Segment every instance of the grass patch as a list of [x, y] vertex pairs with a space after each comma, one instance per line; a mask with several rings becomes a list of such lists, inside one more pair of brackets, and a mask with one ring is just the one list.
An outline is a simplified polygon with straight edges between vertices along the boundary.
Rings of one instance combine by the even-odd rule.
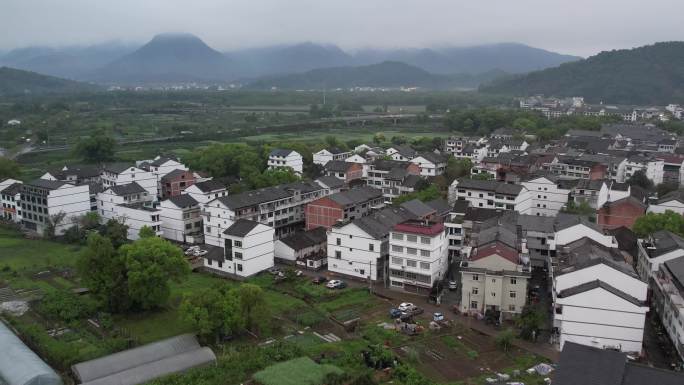
[[254, 380], [263, 385], [319, 385], [323, 383], [327, 375], [332, 374], [343, 374], [342, 370], [335, 366], [327, 364], [320, 365], [316, 363], [308, 357], [302, 357], [276, 364], [254, 374]]
[[47, 268], [62, 267], [73, 267], [76, 263], [80, 250], [80, 246], [69, 245], [43, 240], [25, 239], [22, 234], [16, 230], [0, 226], [0, 269], [6, 270], [5, 266], [9, 267], [10, 270], [19, 271], [31, 270], [36, 271]]
[[345, 289], [343, 292], [331, 300], [317, 304], [317, 308], [323, 311], [330, 313], [346, 308], [354, 307], [365, 308], [373, 306], [376, 300], [366, 289]]
[[140, 344], [144, 344], [186, 333], [194, 332], [192, 325], [185, 323], [181, 318], [177, 308], [170, 308], [153, 312], [138, 313], [133, 315], [117, 316], [114, 318], [116, 325], [121, 327], [128, 331], [132, 337], [136, 339]]

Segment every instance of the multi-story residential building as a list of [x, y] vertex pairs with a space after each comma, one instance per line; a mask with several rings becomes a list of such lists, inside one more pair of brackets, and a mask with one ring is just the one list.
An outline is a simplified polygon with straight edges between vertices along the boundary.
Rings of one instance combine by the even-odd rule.
[[425, 153], [420, 153], [410, 160], [410, 162], [418, 165], [420, 169], [420, 175], [425, 177], [442, 175], [446, 171], [447, 160], [444, 156], [430, 152], [423, 152]]
[[487, 208], [492, 208], [506, 210], [513, 210], [523, 213], [530, 213], [532, 206], [532, 197], [527, 187], [491, 180], [465, 179], [458, 179], [453, 182], [449, 188], [449, 201], [464, 200], [468, 201], [472, 207]]
[[193, 197], [188, 194], [181, 194], [169, 198], [160, 202], [159, 206], [161, 223], [162, 236], [167, 239], [184, 243], [203, 243], [203, 228], [200, 204]]
[[444, 221], [445, 231], [447, 238], [448, 259], [452, 262], [462, 259], [462, 255], [466, 255], [469, 253], [463, 253], [463, 249], [467, 246], [466, 243], [464, 223], [464, 219], [469, 203], [466, 201], [457, 201], [454, 205], [450, 213]]
[[160, 178], [160, 197], [163, 199], [182, 194], [186, 188], [194, 184], [195, 182], [195, 177], [193, 173], [188, 170], [177, 169], [167, 173]]
[[274, 266], [274, 228], [254, 221], [243, 219], [237, 219], [220, 234], [211, 245], [209, 252], [204, 255], [204, 268], [217, 274], [241, 277], [249, 277]]
[[324, 166], [328, 162], [332, 160], [344, 160], [351, 156], [353, 152], [339, 149], [340, 148], [327, 148], [319, 151], [313, 154], [313, 163], [318, 164]]
[[178, 169], [184, 170], [188, 170], [188, 167], [183, 164], [177, 158], [173, 157], [162, 156], [158, 156], [153, 159], [137, 162], [136, 166], [142, 169], [150, 172], [154, 174], [159, 179], [168, 173]]
[[597, 209], [602, 206], [606, 199], [599, 200], [599, 197], [607, 197], [608, 193], [608, 186], [604, 180], [574, 179], [559, 179], [558, 182], [559, 188], [570, 190], [568, 201], [573, 203], [578, 206], [585, 202], [590, 208]]
[[2, 205], [2, 210], [0, 213], [0, 219], [17, 223], [21, 222], [21, 216], [20, 203], [22, 182], [14, 179], [7, 179], [0, 182], [0, 201]]
[[308, 230], [318, 227], [322, 227], [329, 229], [338, 222], [352, 220], [367, 215], [374, 210], [380, 209], [384, 207], [384, 199], [381, 190], [368, 186], [363, 186], [357, 188], [329, 195], [318, 199], [307, 204], [305, 208], [306, 228]]
[[223, 184], [214, 180], [207, 180], [205, 181], [195, 183], [185, 189], [185, 193], [191, 196], [201, 205], [207, 204], [209, 202], [214, 199], [228, 195], [228, 188]]
[[684, 360], [684, 257], [679, 257], [665, 262], [661, 264], [656, 274], [654, 274], [651, 286], [653, 295], [651, 303], [661, 319], [662, 323], [678, 353], [681, 360]]
[[487, 158], [488, 151], [487, 147], [483, 145], [469, 144], [464, 147], [460, 152], [454, 152], [453, 156], [459, 159], [470, 159], [473, 164], [479, 164], [486, 156]]
[[157, 236], [162, 236], [161, 221], [160, 215], [161, 211], [153, 203], [156, 197], [152, 195], [140, 185], [134, 182], [127, 184], [110, 186], [103, 191], [97, 194], [98, 212], [102, 225], [109, 220], [115, 220], [127, 226], [128, 230], [127, 238], [130, 240], [135, 240], [139, 239], [139, 233], [142, 228], [146, 226], [154, 230]]
[[274, 149], [270, 152], [267, 164], [269, 169], [279, 168], [284, 167], [289, 167], [295, 172], [299, 174], [303, 174], [303, 159], [302, 155], [297, 152], [292, 150], [282, 149]]
[[468, 260], [461, 262], [461, 293], [460, 310], [465, 313], [475, 313], [484, 314], [487, 310], [500, 312], [502, 318], [509, 318], [521, 312], [526, 302], [528, 282], [531, 274], [529, 259], [516, 236], [514, 228], [510, 229], [503, 226], [494, 226], [479, 232], [475, 246]]
[[660, 213], [664, 213], [669, 210], [677, 213], [684, 216], [684, 190], [677, 190], [668, 193], [659, 198], [656, 202], [650, 203], [647, 209], [647, 212]]
[[556, 265], [551, 270], [553, 286], [554, 316], [554, 326], [558, 333], [561, 350], [566, 342], [578, 343], [583, 345], [614, 349], [619, 351], [641, 353], [646, 313], [648, 309], [646, 303], [648, 285], [639, 279], [632, 266], [627, 262], [622, 252], [615, 248], [607, 248], [587, 237], [564, 246], [559, 252]]
[[390, 288], [418, 294], [430, 294], [436, 285], [443, 280], [448, 268], [448, 251], [444, 224], [440, 222], [421, 220], [408, 220], [394, 226], [391, 231], [389, 243], [390, 249], [389, 270]]
[[249, 219], [273, 227], [277, 238], [282, 238], [304, 227], [305, 213], [305, 205], [328, 194], [328, 190], [314, 182], [295, 182], [287, 184], [249, 191], [238, 194], [218, 197], [205, 204], [202, 213], [205, 230], [205, 242], [211, 244], [218, 244], [222, 232], [234, 222], [239, 219]]
[[337, 223], [328, 231], [327, 240], [328, 271], [359, 279], [369, 279], [373, 281], [382, 281], [388, 285], [387, 274], [389, 251], [389, 233], [393, 226], [414, 217], [412, 213], [402, 207], [388, 207], [369, 215], [351, 221]]
[[364, 174], [364, 168], [363, 164], [345, 161], [343, 160], [334, 160], [326, 163], [324, 167], [324, 172], [326, 176], [333, 176], [347, 183], [361, 179]]
[[66, 182], [41, 179], [37, 179], [21, 186], [19, 206], [21, 206], [21, 222], [24, 227], [43, 235], [51, 224], [54, 226], [54, 235], [62, 235], [80, 217], [91, 211], [89, 185], [76, 185]]
[[550, 216], [555, 216], [567, 203], [570, 191], [558, 185], [557, 178], [550, 176], [535, 176], [521, 183], [529, 192], [531, 199], [531, 208], [529, 214], [533, 215]]
[[660, 269], [660, 265], [668, 261], [684, 256], [684, 238], [668, 231], [662, 230], [654, 233], [647, 238], [639, 240], [638, 245], [637, 271], [643, 282], [649, 282], [655, 273]]
[[341, 191], [347, 187], [344, 181], [336, 177], [330, 176], [324, 176], [317, 178], [314, 182], [326, 189], [327, 194], [333, 194]]
[[379, 159], [368, 165], [368, 170], [366, 180], [367, 185], [382, 190], [386, 202], [390, 204], [393, 198], [413, 192], [417, 183], [421, 180], [419, 166], [414, 163], [398, 161], [384, 160]]
[[560, 156], [554, 158], [552, 161], [543, 165], [544, 169], [560, 176], [579, 179], [600, 180], [605, 179], [609, 174], [609, 166], [601, 161], [592, 159], [587, 159], [587, 157], [580, 157]]
[[156, 197], [158, 193], [158, 187], [159, 177], [151, 171], [147, 171], [143, 169], [127, 163], [116, 163], [106, 165], [103, 169], [101, 175], [102, 184], [105, 189], [112, 186], [129, 184], [134, 182], [145, 189], [151, 197]]
[[617, 182], [625, 182], [638, 171], [643, 171], [648, 178], [656, 185], [663, 182], [664, 172], [664, 163], [663, 159], [653, 157], [649, 157], [641, 155], [634, 155], [627, 158], [625, 165], [617, 177]]

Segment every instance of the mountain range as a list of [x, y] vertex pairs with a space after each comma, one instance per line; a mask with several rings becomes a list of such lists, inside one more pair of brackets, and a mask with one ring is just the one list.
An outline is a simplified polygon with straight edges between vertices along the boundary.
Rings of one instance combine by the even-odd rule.
[[69, 93], [84, 92], [90, 92], [100, 90], [99, 86], [91, 84], [44, 75], [33, 72], [4, 67], [0, 67], [0, 96], [9, 96], [31, 94]]
[[468, 47], [427, 48], [421, 49], [366, 49], [355, 52], [346, 52], [334, 45], [306, 43], [236, 50], [228, 52], [220, 52], [210, 47], [197, 37], [189, 34], [162, 34], [155, 37], [145, 45], [139, 47], [117, 43], [110, 43], [80, 48], [76, 47], [66, 48], [29, 47], [10, 51], [0, 57], [1, 65], [77, 80], [93, 81], [101, 83], [130, 85], [135, 84], [186, 82], [190, 81], [211, 82], [219, 81], [248, 83], [258, 78], [300, 73], [318, 69], [338, 67], [363, 67], [386, 62], [401, 62], [436, 75], [460, 74], [471, 81], [483, 73], [523, 73], [581, 59], [515, 43], [509, 43]]
[[684, 42], [664, 42], [632, 49], [607, 51], [583, 60], [563, 64], [557, 67], [534, 72], [498, 81], [494, 81], [490, 84], [481, 86], [480, 90], [484, 92], [524, 96], [540, 94], [558, 96], [582, 96], [589, 102], [596, 103], [603, 102], [621, 104], [657, 104], [682, 103], [684, 99]]

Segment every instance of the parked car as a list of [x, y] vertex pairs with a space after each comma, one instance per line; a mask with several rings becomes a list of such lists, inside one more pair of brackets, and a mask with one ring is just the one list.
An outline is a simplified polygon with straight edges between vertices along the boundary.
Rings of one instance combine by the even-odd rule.
[[327, 281], [327, 278], [324, 276], [316, 276], [312, 281], [313, 284], [321, 284]]
[[194, 254], [194, 256], [200, 257], [206, 255], [208, 252], [208, 250], [196, 250]]
[[295, 276], [299, 277], [303, 275], [303, 271], [301, 270], [296, 270], [295, 272]]
[[398, 309], [394, 308], [392, 308], [389, 310], [389, 314], [392, 319], [400, 318], [404, 313]]
[[452, 280], [451, 279], [448, 283], [448, 288], [450, 291], [457, 290], [458, 286], [457, 282]]
[[398, 306], [398, 310], [405, 312], [406, 311], [412, 310], [415, 306], [414, 304], [410, 303], [402, 303]]
[[437, 313], [433, 313], [433, 321], [437, 322], [444, 321], [445, 318], [444, 317], [443, 313], [439, 312], [435, 312]]
[[346, 287], [347, 285], [344, 281], [340, 280], [330, 280], [326, 285], [327, 288], [334, 289], [342, 289]]

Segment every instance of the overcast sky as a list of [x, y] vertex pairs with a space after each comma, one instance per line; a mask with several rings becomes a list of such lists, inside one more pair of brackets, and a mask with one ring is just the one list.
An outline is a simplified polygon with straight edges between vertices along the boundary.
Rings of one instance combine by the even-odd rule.
[[347, 50], [365, 47], [424, 47], [444, 45], [462, 46], [498, 42], [519, 42], [559, 52], [587, 56], [607, 49], [632, 47], [667, 40], [680, 40], [684, 38], [684, 0], [378, 0], [0, 0], [0, 49], [6, 50], [31, 45], [82, 45], [114, 40], [130, 42], [145, 42], [157, 33], [170, 32], [189, 32], [197, 35], [214, 48], [222, 51], [246, 47], [307, 41], [333, 43]]

